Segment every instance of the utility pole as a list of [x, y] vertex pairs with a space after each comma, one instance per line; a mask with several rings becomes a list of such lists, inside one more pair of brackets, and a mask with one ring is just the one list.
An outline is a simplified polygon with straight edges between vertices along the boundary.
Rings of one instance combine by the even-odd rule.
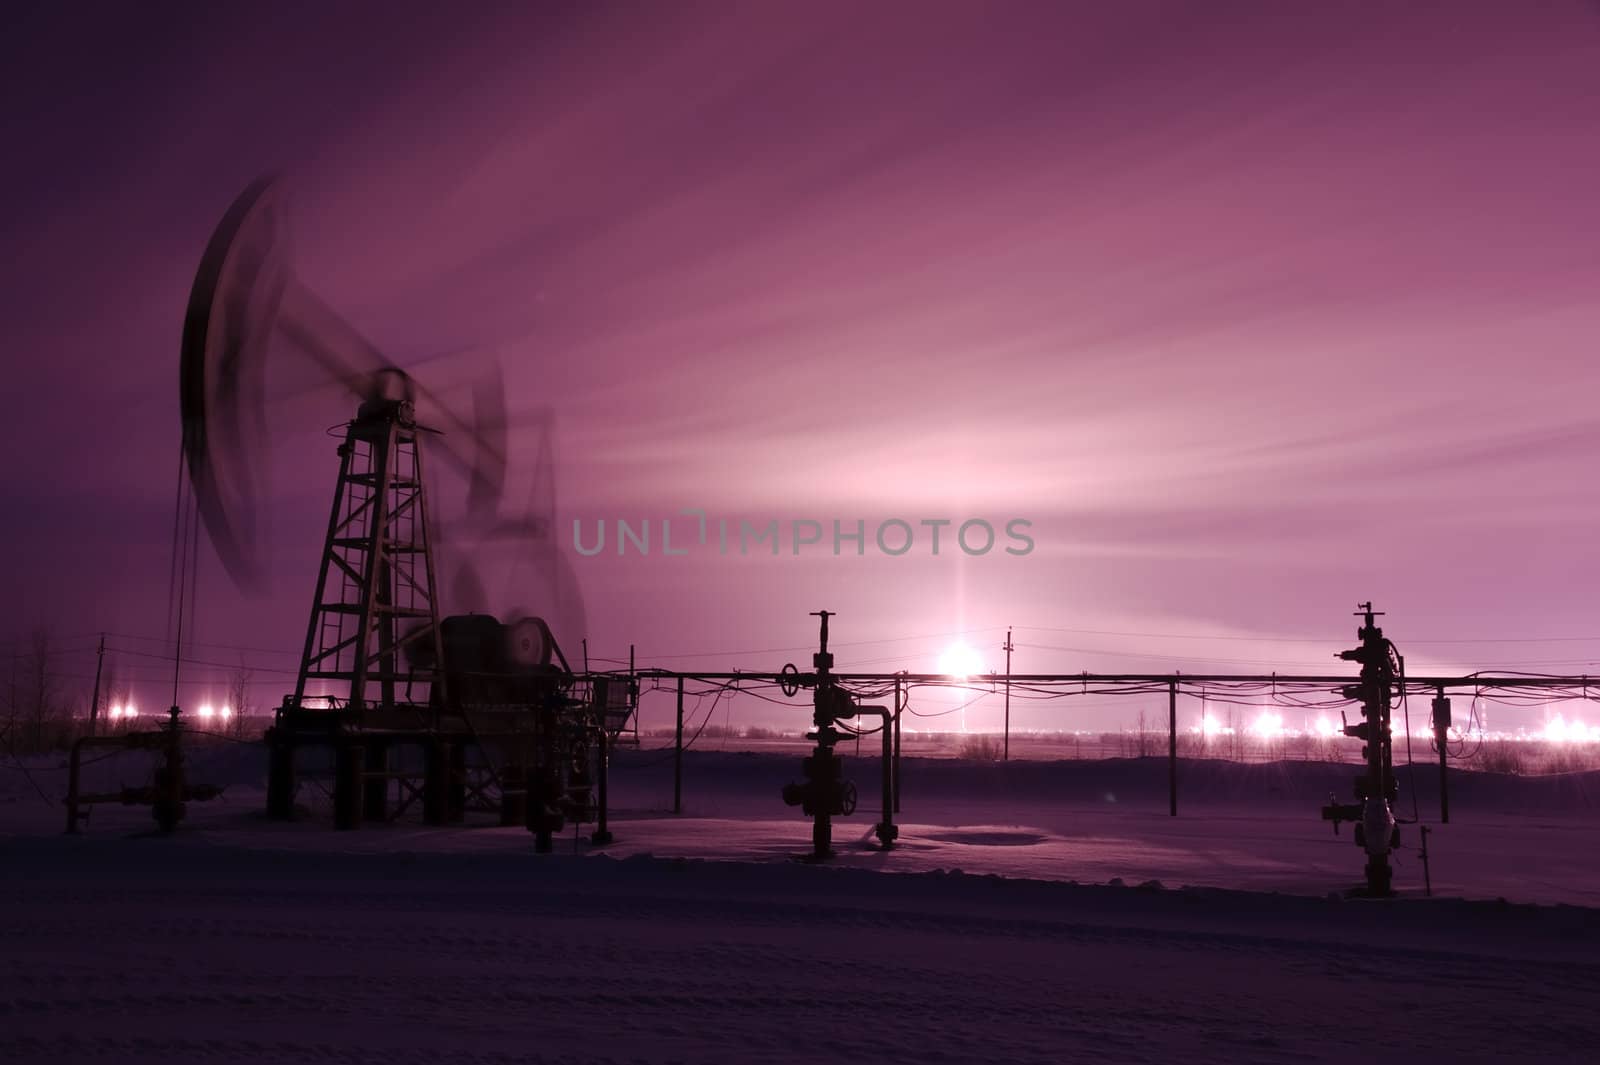
[[98, 716], [99, 702], [105, 641], [103, 632], [100, 636], [97, 651], [97, 664], [89, 717], [89, 736], [95, 736]]
[[1451, 701], [1446, 697], [1443, 685], [1438, 685], [1432, 704], [1432, 720], [1435, 744], [1437, 748], [1439, 760], [1439, 778], [1441, 823], [1449, 823], [1448, 777], [1447, 762], [1448, 731], [1451, 725]]
[[1009, 761], [1009, 720], [1011, 685], [1010, 679], [1011, 671], [1011, 657], [1014, 647], [1012, 640], [1012, 630], [1008, 627], [1007, 637], [1003, 649], [1006, 654], [1006, 679], [1005, 684], [1004, 707], [1003, 761]]
[[1170, 816], [1174, 817], [1178, 815], [1177, 793], [1178, 775], [1177, 726], [1176, 699], [1178, 682], [1175, 678], [1168, 686], [1169, 694], [1169, 788]]

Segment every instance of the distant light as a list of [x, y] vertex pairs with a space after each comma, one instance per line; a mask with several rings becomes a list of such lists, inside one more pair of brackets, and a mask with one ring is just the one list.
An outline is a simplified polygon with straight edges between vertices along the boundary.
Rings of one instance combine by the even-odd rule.
[[1203, 719], [1201, 729], [1202, 734], [1206, 736], [1210, 736], [1222, 734], [1230, 730], [1225, 729], [1221, 721], [1214, 717], [1207, 716]]
[[126, 718], [131, 718], [137, 716], [137, 709], [131, 704], [129, 704], [123, 708], [123, 716]]
[[1273, 738], [1281, 735], [1283, 731], [1281, 715], [1268, 711], [1259, 715], [1250, 728], [1253, 733], [1264, 738]]
[[938, 660], [937, 672], [953, 679], [964, 680], [983, 671], [982, 661], [976, 651], [964, 643], [956, 643], [945, 650]]
[[223, 720], [227, 720], [231, 714], [231, 710], [228, 706], [224, 706], [219, 709], [219, 715]]
[[122, 713], [122, 706], [113, 704], [108, 709], [108, 717], [113, 720], [114, 720], [120, 717]]
[[1546, 723], [1543, 733], [1544, 740], [1556, 743], [1579, 743], [1600, 741], [1600, 727], [1585, 726], [1580, 720], [1568, 723], [1559, 715]]
[[203, 720], [208, 720], [212, 718], [214, 714], [214, 709], [208, 704], [202, 704], [199, 709], [199, 717]]
[[1340, 730], [1329, 718], [1319, 716], [1316, 720], [1314, 727], [1315, 735], [1322, 737], [1334, 737], [1338, 735]]

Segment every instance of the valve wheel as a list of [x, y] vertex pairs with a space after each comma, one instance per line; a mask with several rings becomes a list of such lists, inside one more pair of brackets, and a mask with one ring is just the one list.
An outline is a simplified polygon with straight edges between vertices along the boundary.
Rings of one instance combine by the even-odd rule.
[[857, 790], [853, 782], [846, 782], [843, 789], [841, 811], [841, 816], [849, 816], [854, 813], [857, 803]]
[[798, 668], [792, 663], [788, 663], [783, 668], [778, 678], [779, 685], [782, 692], [786, 697], [794, 697], [798, 692], [800, 685], [800, 678]]

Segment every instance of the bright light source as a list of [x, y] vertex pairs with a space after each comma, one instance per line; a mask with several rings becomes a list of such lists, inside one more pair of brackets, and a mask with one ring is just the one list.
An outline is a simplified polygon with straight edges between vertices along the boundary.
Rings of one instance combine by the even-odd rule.
[[113, 720], [114, 720], [120, 717], [122, 713], [122, 706], [114, 704], [108, 708], [108, 717]]
[[1600, 727], [1589, 727], [1578, 721], [1567, 723], [1562, 716], [1558, 715], [1547, 723], [1543, 731], [1543, 738], [1549, 742], [1560, 743], [1579, 743], [1600, 741]]
[[965, 643], [956, 643], [945, 650], [938, 660], [937, 672], [953, 678], [964, 680], [983, 671], [982, 663], [977, 653]]
[[232, 712], [228, 706], [225, 705], [219, 709], [219, 715], [222, 720], [226, 721], [230, 716]]
[[1281, 715], [1270, 711], [1265, 711], [1258, 716], [1251, 727], [1251, 731], [1262, 738], [1273, 738], [1281, 735], [1283, 731]]
[[199, 709], [199, 717], [203, 720], [208, 720], [212, 718], [214, 714], [214, 709], [208, 704], [202, 704]]
[[123, 717], [130, 718], [137, 716], [137, 710], [132, 704], [128, 704], [123, 709]]
[[1339, 735], [1340, 727], [1327, 718], [1319, 716], [1316, 720], [1314, 727], [1315, 734], [1320, 737], [1329, 738]]
[[1201, 730], [1203, 735], [1208, 736], [1218, 735], [1225, 731], [1221, 721], [1214, 717], [1207, 716], [1203, 718]]

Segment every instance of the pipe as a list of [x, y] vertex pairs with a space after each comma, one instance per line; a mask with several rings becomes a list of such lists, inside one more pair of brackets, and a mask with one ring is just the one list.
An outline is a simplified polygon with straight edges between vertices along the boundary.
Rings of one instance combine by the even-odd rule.
[[609, 735], [605, 719], [605, 709], [603, 705], [600, 709], [600, 726], [598, 730], [599, 745], [598, 758], [598, 822], [596, 830], [591, 836], [591, 843], [595, 845], [606, 845], [613, 842], [613, 836], [608, 827], [608, 785]]
[[904, 709], [901, 693], [901, 683], [897, 676], [895, 683], [895, 703], [893, 749], [893, 795], [892, 808], [895, 813], [899, 813], [901, 808], [901, 791], [900, 787], [902, 732], [901, 720]]
[[898, 837], [898, 829], [894, 822], [895, 801], [894, 748], [893, 728], [896, 715], [888, 708], [880, 706], [858, 706], [858, 714], [881, 717], [883, 723], [881, 727], [882, 739], [881, 772], [882, 797], [881, 804], [882, 820], [876, 825], [874, 830], [884, 848], [888, 849]]
[[151, 749], [158, 747], [166, 734], [141, 732], [118, 735], [80, 737], [73, 745], [70, 752], [68, 789], [65, 804], [67, 808], [67, 821], [66, 830], [67, 834], [79, 834], [79, 823], [86, 815], [80, 813], [79, 807], [97, 802], [122, 801], [120, 793], [113, 795], [104, 794], [82, 795], [79, 789], [82, 750], [86, 747], [125, 748], [130, 750]]
[[684, 718], [683, 713], [684, 677], [680, 675], [677, 680], [676, 726], [674, 764], [674, 794], [673, 813], [681, 815], [683, 735]]

